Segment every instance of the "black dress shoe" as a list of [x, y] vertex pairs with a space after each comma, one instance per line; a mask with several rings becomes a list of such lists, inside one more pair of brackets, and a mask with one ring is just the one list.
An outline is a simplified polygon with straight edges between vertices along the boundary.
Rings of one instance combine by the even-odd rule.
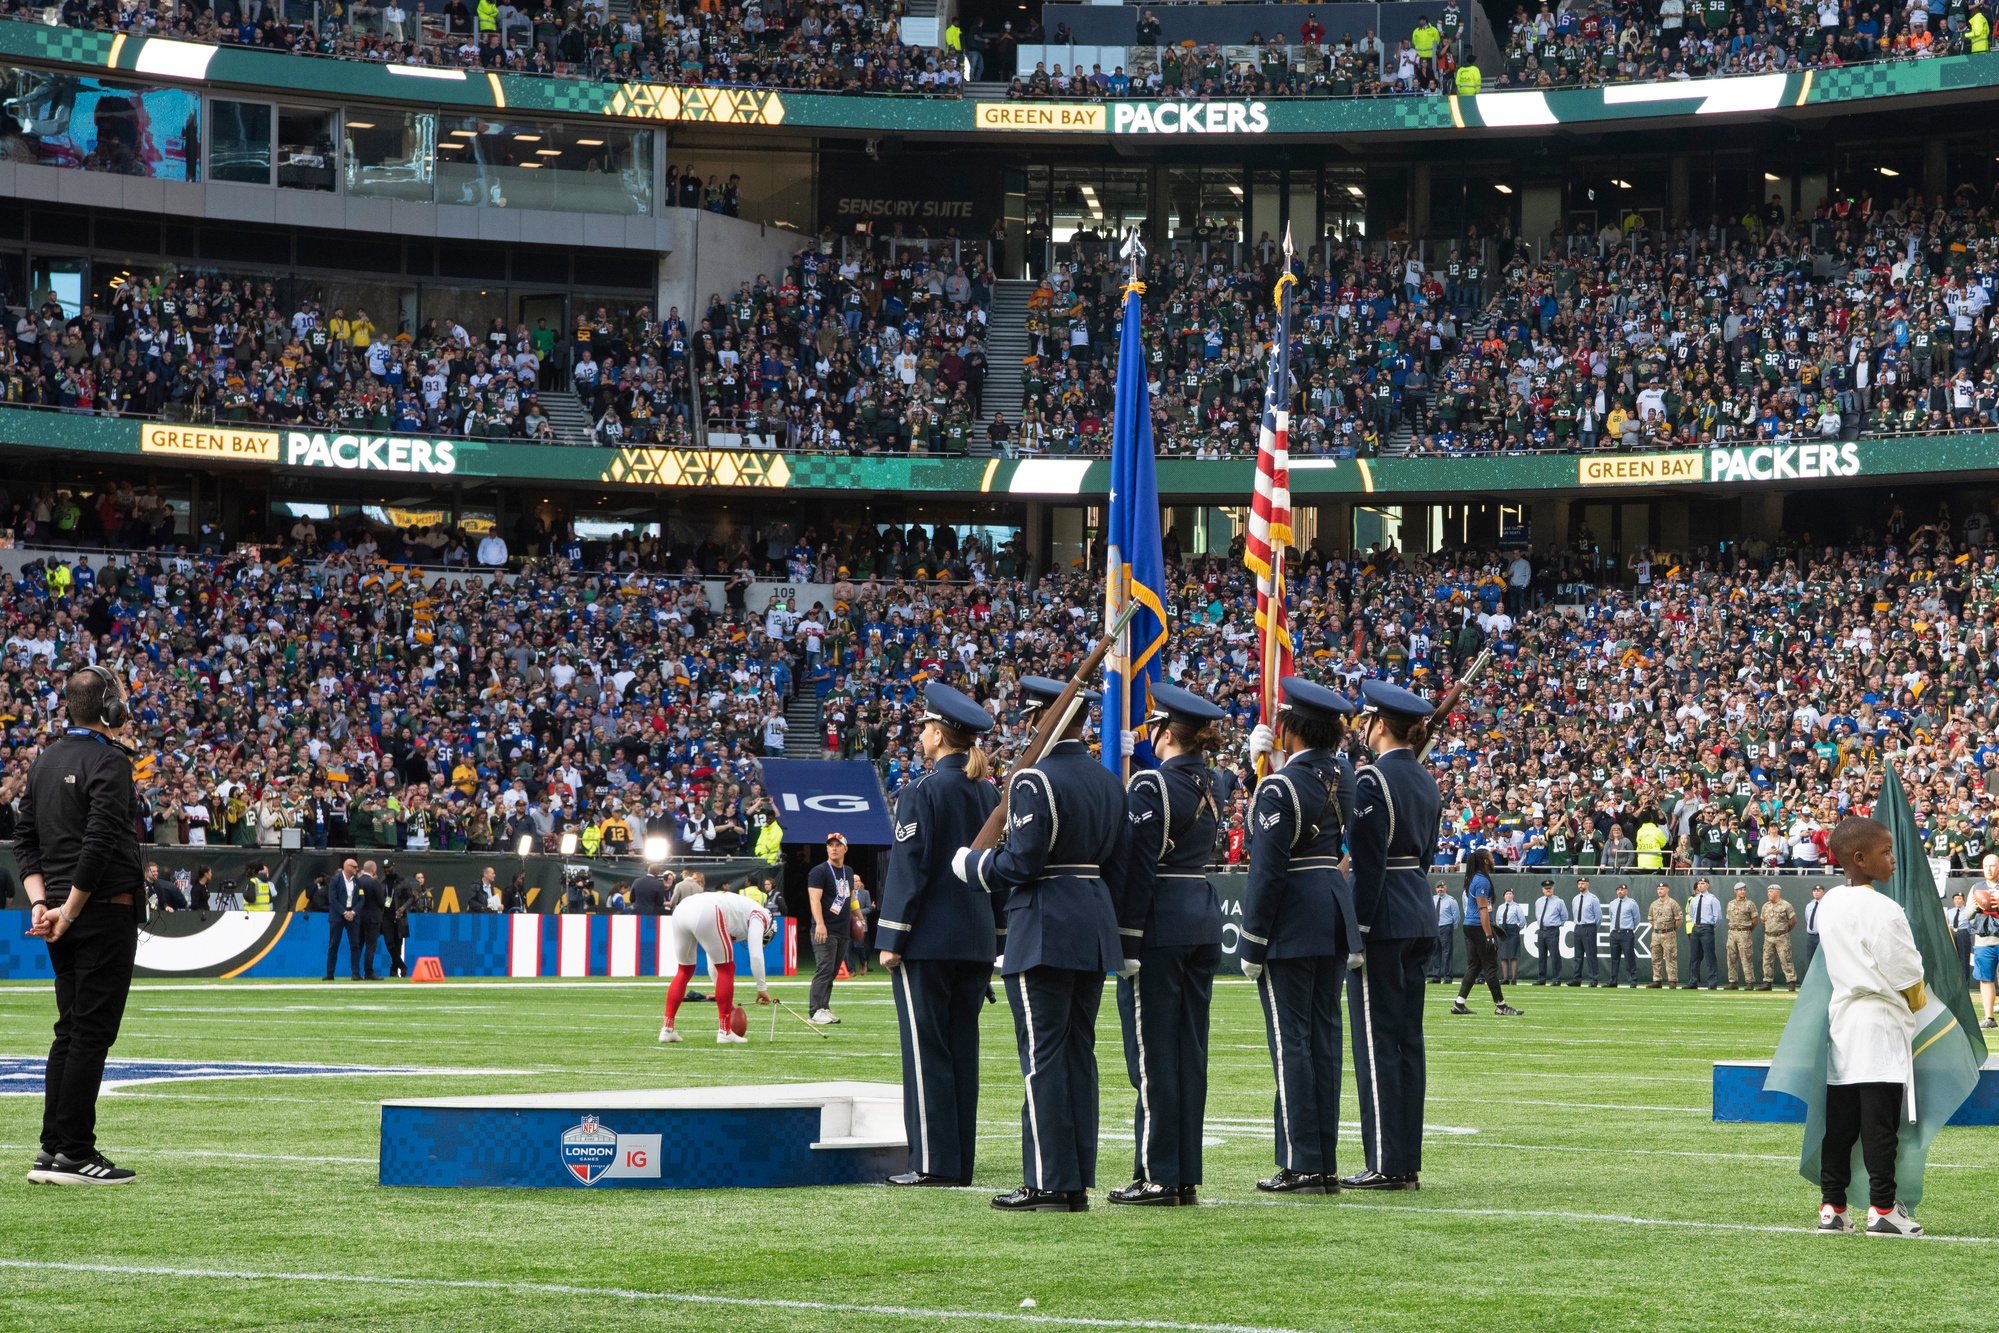
[[1385, 1191], [1414, 1191], [1419, 1189], [1418, 1178], [1415, 1174], [1399, 1175], [1389, 1175], [1370, 1170], [1341, 1179], [1338, 1184], [1343, 1189]]
[[916, 1187], [957, 1187], [962, 1182], [957, 1178], [919, 1172], [907, 1172], [888, 1177], [885, 1183], [893, 1186]]
[[1320, 1173], [1305, 1173], [1282, 1167], [1273, 1177], [1256, 1182], [1256, 1189], [1261, 1192], [1279, 1194], [1321, 1195], [1338, 1192], [1338, 1182]]
[[1083, 1212], [1088, 1210], [1087, 1193], [1083, 1191], [1058, 1191], [1037, 1189], [1023, 1185], [1012, 1192], [995, 1196], [990, 1203], [992, 1207], [1000, 1211]]
[[1143, 1181], [1136, 1181], [1129, 1185], [1109, 1191], [1107, 1199], [1111, 1204], [1141, 1206], [1181, 1206], [1182, 1200], [1179, 1188]]
[[1178, 1187], [1180, 1198], [1181, 1206], [1198, 1206], [1197, 1186], [1193, 1184], [1184, 1184]]

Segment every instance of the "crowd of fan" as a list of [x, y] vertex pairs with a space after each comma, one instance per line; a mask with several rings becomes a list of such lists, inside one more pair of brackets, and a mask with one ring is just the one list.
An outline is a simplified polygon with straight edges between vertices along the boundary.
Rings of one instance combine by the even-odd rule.
[[430, 319], [418, 330], [385, 328], [364, 308], [325, 307], [315, 298], [283, 299], [272, 281], [169, 272], [123, 282], [104, 310], [87, 304], [71, 315], [52, 297], [15, 315], [0, 378], [6, 402], [81, 412], [297, 428], [553, 440], [554, 431], [540, 401], [545, 385], [562, 379], [561, 363], [574, 353], [592, 366], [619, 364], [635, 383], [662, 374], [656, 362], [638, 359], [625, 327], [601, 309], [581, 315], [576, 330], [508, 328], [500, 318], [476, 335], [451, 318]]
[[[164, 843], [270, 845], [294, 827], [311, 843], [482, 850], [577, 832], [585, 853], [619, 854], [664, 831], [680, 851], [723, 855], [750, 850], [775, 813], [757, 782], [756, 757], [786, 750], [786, 701], [799, 689], [819, 697], [823, 754], [873, 760], [892, 793], [919, 772], [914, 740], [922, 682], [946, 678], [990, 703], [1001, 760], [1019, 752], [1032, 722], [1013, 705], [1020, 675], [1068, 676], [1098, 631], [1100, 586], [1087, 565], [1033, 575], [1013, 543], [996, 549], [956, 530], [867, 525], [796, 531], [787, 524], [691, 546], [641, 538], [589, 548], [523, 520], [505, 581], [419, 574], [363, 533], [244, 555], [203, 560], [149, 553], [108, 564], [48, 556], [27, 565], [5, 594], [0, 703], [7, 759], [21, 761], [56, 723], [63, 671], [93, 657], [129, 677], [141, 746], [160, 760], [142, 786], [150, 837]], [[1884, 761], [1899, 767], [1936, 852], [1975, 866], [1999, 801], [1999, 570], [1993, 514], [1942, 512], [1916, 528], [1898, 506], [1841, 548], [1800, 535], [1716, 554], [1641, 552], [1610, 568], [1587, 529], [1553, 553], [1294, 552], [1292, 617], [1301, 672], [1348, 690], [1376, 675], [1440, 695], [1484, 645], [1496, 658], [1453, 716], [1434, 762], [1447, 799], [1442, 864], [1487, 845], [1505, 866], [1818, 865], [1824, 827], [1868, 798]], [[1239, 553], [1186, 554], [1170, 535], [1166, 676], [1210, 695], [1228, 711], [1217, 859], [1240, 861], [1249, 780], [1239, 743], [1256, 719], [1252, 588]], [[754, 575], [829, 584], [830, 602], [748, 609]], [[10, 761], [0, 784], [0, 822], [25, 765]]]
[[[1999, 331], [1992, 309], [1999, 286], [1999, 235], [1991, 209], [1966, 187], [1949, 199], [1857, 197], [1791, 215], [1776, 201], [1741, 218], [1660, 232], [1636, 212], [1596, 233], [1555, 234], [1531, 242], [1507, 232], [1427, 248], [1331, 243], [1299, 261], [1290, 348], [1293, 389], [1289, 442], [1293, 455], [1375, 456], [1391, 444], [1418, 455], [1698, 447], [1989, 428], [1999, 422]], [[1267, 237], [1239, 263], [1175, 250], [1149, 260], [1143, 309], [1155, 446], [1163, 456], [1210, 458], [1253, 454], [1274, 333], [1272, 302], [1278, 265]], [[1032, 301], [1024, 418], [1010, 447], [1027, 452], [1103, 453], [1109, 447], [1124, 276], [1113, 258], [1069, 264], [1044, 281]]]
[[[832, 93], [958, 95], [959, 70], [936, 52], [900, 42], [901, 5], [894, 0], [749, 0], [724, 7], [713, 0], [640, 0], [618, 15], [602, 0], [444, 0], [441, 9], [422, 0], [356, 0], [350, 5], [302, 5], [296, 0], [223, 0], [194, 7], [148, 0], [64, 0], [57, 14], [65, 26], [399, 65], [457, 67], [506, 73], [693, 85], [796, 89]], [[40, 22], [49, 10], [19, 0], [3, 0], [0, 14]]]
[[[732, 297], [712, 294], [691, 346], [698, 394], [708, 431], [741, 434], [795, 449], [865, 453], [924, 451], [966, 454], [978, 419], [988, 366], [984, 349], [993, 279], [980, 246], [897, 246], [892, 240], [879, 255], [871, 247], [838, 257], [808, 245], [773, 283], [766, 274], [742, 283]], [[614, 438], [631, 424], [615, 409], [599, 418], [599, 439]]]
[[1040, 62], [1012, 78], [1007, 94], [1014, 99], [1330, 98], [1467, 94], [1515, 89], [1545, 90], [1769, 73], [1988, 51], [1992, 29], [1988, 0], [1844, 0], [1786, 5], [1745, 0], [1563, 0], [1517, 8], [1509, 24], [1501, 69], [1482, 70], [1464, 41], [1464, 18], [1457, 3], [1443, 4], [1436, 20], [1421, 14], [1410, 36], [1387, 45], [1372, 29], [1332, 39], [1315, 15], [1308, 15], [1296, 34], [1252, 32], [1246, 43], [1158, 45], [1160, 25], [1147, 10], [1140, 19], [1132, 70]]

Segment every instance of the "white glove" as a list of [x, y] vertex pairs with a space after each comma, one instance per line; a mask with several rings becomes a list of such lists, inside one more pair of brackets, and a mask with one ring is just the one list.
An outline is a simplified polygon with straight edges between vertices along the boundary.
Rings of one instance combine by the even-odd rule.
[[1136, 734], [1133, 730], [1121, 730], [1120, 735], [1120, 756], [1127, 758], [1131, 757], [1135, 754]]
[[1258, 724], [1251, 732], [1248, 743], [1248, 754], [1250, 763], [1253, 768], [1260, 758], [1270, 757], [1270, 771], [1276, 771], [1281, 765], [1281, 760], [1274, 755], [1274, 733], [1268, 725]]
[[1116, 973], [1120, 979], [1129, 980], [1135, 977], [1141, 969], [1141, 960], [1134, 958], [1124, 958], [1121, 966]]
[[1242, 962], [1241, 967], [1242, 974], [1253, 983], [1259, 980], [1265, 969], [1264, 964], [1247, 962]]
[[951, 864], [952, 873], [962, 882], [969, 883], [969, 865], [974, 852], [968, 847], [961, 847], [954, 854]]
[[1365, 962], [1365, 952], [1352, 952], [1347, 957], [1347, 965], [1350, 971], [1357, 972], [1364, 970]]
[[1003, 969], [1004, 955], [996, 955], [993, 961], [993, 966], [996, 971]]

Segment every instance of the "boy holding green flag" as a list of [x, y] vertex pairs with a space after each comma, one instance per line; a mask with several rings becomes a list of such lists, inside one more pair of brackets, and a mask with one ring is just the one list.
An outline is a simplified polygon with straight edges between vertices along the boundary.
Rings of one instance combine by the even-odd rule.
[[1818, 1230], [1837, 1234], [1855, 1230], [1846, 1205], [1855, 1145], [1859, 1145], [1869, 1179], [1868, 1234], [1919, 1237], [1923, 1230], [1898, 1199], [1896, 1176], [1897, 1139], [1912, 1080], [1912, 1045], [1919, 1013], [1925, 1006], [1923, 967], [1906, 915], [1898, 904], [1872, 887], [1873, 881], [1891, 881], [1896, 870], [1893, 837], [1887, 826], [1869, 817], [1844, 819], [1830, 838], [1830, 851], [1847, 876], [1847, 883], [1828, 892], [1818, 914], [1820, 945], [1830, 986], [1824, 1140], [1820, 1176], [1823, 1197]]

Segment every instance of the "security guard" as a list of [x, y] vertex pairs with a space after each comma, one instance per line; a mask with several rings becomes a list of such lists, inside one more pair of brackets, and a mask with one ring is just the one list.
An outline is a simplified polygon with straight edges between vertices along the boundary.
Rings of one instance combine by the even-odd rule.
[[1169, 684], [1152, 687], [1151, 746], [1161, 765], [1135, 773], [1127, 787], [1128, 853], [1117, 907], [1120, 933], [1128, 954], [1136, 944], [1142, 968], [1136, 977], [1119, 979], [1116, 989], [1128, 1075], [1136, 1092], [1134, 1183], [1108, 1193], [1111, 1203], [1156, 1206], [1192, 1205], [1201, 1179], [1210, 1009], [1214, 975], [1221, 959], [1222, 919], [1219, 900], [1204, 871], [1215, 847], [1218, 811], [1204, 751], [1218, 747], [1223, 710], [1196, 694]]
[[1721, 917], [1721, 906], [1705, 877], [1696, 881], [1695, 893], [1689, 897], [1685, 912], [1690, 937], [1689, 988], [1715, 990], [1719, 982], [1719, 962], [1716, 950], [1715, 931]]
[[1636, 933], [1640, 918], [1638, 903], [1630, 897], [1628, 885], [1619, 884], [1611, 901], [1605, 908], [1610, 939], [1609, 988], [1618, 988], [1622, 976], [1627, 976], [1632, 987], [1639, 985], [1635, 949]]
[[1657, 885], [1655, 901], [1649, 907], [1649, 922], [1651, 927], [1650, 950], [1652, 969], [1650, 988], [1679, 988], [1679, 935], [1685, 919], [1680, 905], [1671, 898], [1669, 886], [1663, 882]]
[[1592, 891], [1588, 878], [1578, 879], [1578, 889], [1569, 902], [1569, 917], [1575, 927], [1572, 933], [1575, 971], [1568, 984], [1572, 987], [1582, 986], [1586, 965], [1591, 989], [1599, 985], [1599, 936], [1603, 915], [1603, 901]]
[[[1342, 695], [1298, 677], [1281, 680], [1282, 701], [1273, 728], [1257, 727], [1251, 737], [1251, 760], [1269, 751], [1274, 768], [1258, 786], [1252, 805], [1248, 883], [1243, 904], [1240, 957], [1243, 971], [1258, 987], [1276, 1082], [1276, 1175], [1257, 1184], [1262, 1192], [1318, 1195], [1340, 1191], [1335, 1164], [1340, 1103], [1341, 1035], [1340, 997], [1349, 959], [1364, 947], [1349, 880], [1339, 867], [1346, 850], [1345, 823], [1356, 799], [1355, 777], [1348, 762], [1336, 754], [1356, 706]], [[1434, 941], [1433, 910], [1425, 891], [1416, 920], [1423, 940]], [[1410, 971], [1420, 998], [1422, 959]]]
[[1562, 927], [1568, 923], [1568, 908], [1555, 893], [1553, 880], [1542, 880], [1541, 896], [1534, 904], [1533, 912], [1537, 933], [1538, 975], [1535, 985], [1561, 984], [1560, 936]]
[[889, 973], [902, 1049], [902, 1077], [910, 1170], [888, 1178], [897, 1186], [969, 1186], [973, 1177], [979, 1086], [979, 1018], [987, 997], [996, 942], [993, 900], [951, 874], [951, 852], [974, 839], [999, 799], [977, 739], [995, 723], [972, 699], [940, 681], [927, 684], [918, 745], [932, 770], [900, 793], [876, 938], [881, 961]]
[[[1024, 1185], [993, 1200], [993, 1207], [1007, 1211], [1087, 1211], [1087, 1190], [1094, 1182], [1098, 1132], [1098, 1076], [1093, 1034], [1106, 972], [1136, 976], [1140, 962], [1124, 958], [1108, 875], [1122, 876], [1126, 821], [1125, 793], [1117, 778], [1093, 758], [1080, 737], [1089, 705], [1101, 696], [1084, 690], [1078, 707], [1038, 763], [1016, 770], [1008, 779], [1009, 834], [1005, 848], [978, 852], [962, 846], [952, 859], [954, 874], [992, 895], [1004, 919], [998, 960], [1012, 1011], [1026, 1094], [1022, 1114]], [[1019, 681], [1029, 709], [1051, 706], [1066, 686], [1050, 678], [1027, 676]]]
[[1364, 681], [1361, 738], [1377, 759], [1359, 770], [1350, 834], [1355, 912], [1364, 947], [1350, 962], [1349, 1003], [1354, 1025], [1353, 1050], [1367, 1170], [1340, 1181], [1344, 1188], [1399, 1190], [1418, 1189], [1426, 1073], [1422, 1031], [1423, 965], [1435, 942], [1423, 868], [1436, 846], [1441, 803], [1437, 785], [1416, 755], [1428, 738], [1433, 707], [1416, 695], [1380, 680]]

